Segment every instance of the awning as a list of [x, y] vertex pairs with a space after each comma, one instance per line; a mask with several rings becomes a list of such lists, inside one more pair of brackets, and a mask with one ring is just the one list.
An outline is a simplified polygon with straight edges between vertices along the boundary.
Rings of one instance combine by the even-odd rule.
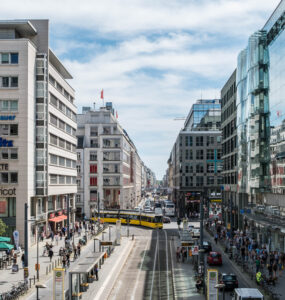
[[0, 242], [11, 242], [11, 238], [7, 237], [0, 237]]
[[56, 223], [61, 222], [66, 219], [67, 219], [67, 216], [66, 215], [62, 215], [60, 216], [59, 216], [49, 219], [50, 222], [55, 222]]
[[3, 250], [10, 250], [14, 249], [14, 246], [10, 244], [4, 242], [0, 242], [0, 249]]

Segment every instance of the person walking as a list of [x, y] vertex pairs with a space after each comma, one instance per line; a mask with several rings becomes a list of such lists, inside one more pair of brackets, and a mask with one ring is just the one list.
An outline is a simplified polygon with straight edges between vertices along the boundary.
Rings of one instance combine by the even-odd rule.
[[180, 262], [180, 256], [181, 250], [180, 252], [180, 247], [177, 247], [176, 254], [177, 263], [178, 262]]
[[99, 280], [98, 273], [98, 265], [96, 264], [94, 269], [95, 277], [97, 281]]
[[259, 256], [256, 256], [256, 262], [255, 260], [256, 268], [256, 273], [258, 273], [260, 269], [260, 261]]
[[50, 263], [52, 261], [53, 253], [53, 252], [52, 248], [50, 248], [48, 253], [49, 259], [50, 257]]
[[25, 266], [25, 254], [23, 253], [21, 257], [22, 267], [23, 269]]
[[81, 252], [81, 247], [80, 243], [78, 243], [77, 248], [78, 258], [80, 256]]
[[276, 262], [275, 261], [272, 267], [273, 269], [273, 278], [276, 279], [277, 279], [278, 273], [277, 275], [278, 266]]
[[57, 233], [55, 236], [56, 244], [58, 247], [58, 242], [59, 238]]
[[216, 244], [217, 244], [218, 238], [218, 233], [216, 233], [214, 239]]

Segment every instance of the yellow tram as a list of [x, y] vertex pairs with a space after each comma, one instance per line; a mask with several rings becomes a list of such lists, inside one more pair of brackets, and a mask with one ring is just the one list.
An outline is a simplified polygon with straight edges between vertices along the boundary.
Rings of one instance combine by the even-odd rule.
[[[117, 220], [121, 220], [121, 224], [126, 224], [129, 222], [130, 225], [145, 226], [143, 227], [154, 228], [163, 228], [163, 223], [162, 216], [160, 215], [156, 215], [153, 213], [146, 213], [134, 211], [126, 210], [105, 210], [100, 212], [100, 220], [106, 223], [116, 223]], [[98, 219], [98, 212], [94, 217], [90, 219], [97, 221]]]

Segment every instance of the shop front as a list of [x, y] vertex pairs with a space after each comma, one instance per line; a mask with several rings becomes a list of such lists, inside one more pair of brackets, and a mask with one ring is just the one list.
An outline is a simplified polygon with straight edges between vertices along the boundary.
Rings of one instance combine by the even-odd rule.
[[62, 213], [65, 212], [61, 210], [54, 213], [54, 212], [49, 214], [49, 218], [48, 218], [50, 229], [51, 231], [55, 232], [59, 230], [61, 230], [61, 228], [65, 226], [65, 223], [67, 219], [67, 216]]

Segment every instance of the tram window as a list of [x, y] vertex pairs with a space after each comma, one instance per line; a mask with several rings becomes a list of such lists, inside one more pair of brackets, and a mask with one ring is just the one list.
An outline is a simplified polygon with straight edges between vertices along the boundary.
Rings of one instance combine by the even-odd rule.
[[155, 216], [154, 221], [156, 223], [162, 223], [162, 217], [160, 216]]
[[138, 216], [136, 215], [132, 215], [129, 217], [133, 220], [138, 220]]
[[147, 221], [147, 217], [145, 216], [141, 216], [141, 221]]

